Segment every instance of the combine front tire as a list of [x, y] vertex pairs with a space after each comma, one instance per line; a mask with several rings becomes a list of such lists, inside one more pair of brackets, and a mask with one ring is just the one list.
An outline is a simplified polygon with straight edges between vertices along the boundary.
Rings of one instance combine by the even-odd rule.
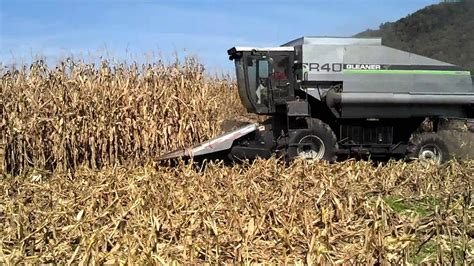
[[449, 152], [445, 141], [439, 134], [431, 132], [426, 132], [420, 134], [414, 135], [410, 140], [407, 150], [408, 159], [417, 159], [423, 162], [433, 162], [439, 165], [445, 162], [449, 159]]
[[309, 161], [313, 161], [322, 160], [330, 162], [334, 162], [337, 158], [336, 153], [338, 149], [337, 139], [331, 128], [326, 124], [320, 120], [316, 119], [308, 119], [307, 122], [309, 128], [301, 130], [292, 136], [289, 141], [290, 146], [288, 150], [288, 157], [291, 161], [297, 158], [303, 158]]

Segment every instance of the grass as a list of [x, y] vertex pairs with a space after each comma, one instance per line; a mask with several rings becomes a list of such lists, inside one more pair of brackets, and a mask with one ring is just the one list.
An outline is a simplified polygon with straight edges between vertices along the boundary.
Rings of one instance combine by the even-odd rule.
[[[409, 257], [408, 262], [415, 264], [427, 263], [440, 260], [440, 253], [450, 253], [449, 260], [441, 255], [441, 258], [452, 264], [462, 264], [465, 260], [466, 252], [463, 248], [463, 243], [459, 242], [455, 243], [452, 242], [448, 244], [445, 237], [441, 237], [438, 235], [439, 231], [433, 231], [426, 234], [425, 239], [420, 239], [414, 242], [413, 245], [414, 249], [409, 252]], [[433, 196], [426, 196], [419, 198], [411, 198], [398, 195], [392, 195], [384, 198], [384, 200], [390, 208], [392, 210], [396, 213], [402, 215], [414, 216], [422, 220], [428, 220], [432, 223], [436, 220], [432, 218], [443, 208], [446, 208], [446, 202], [450, 199], [445, 199]], [[472, 207], [468, 210], [472, 215]], [[473, 217], [469, 217], [469, 221], [472, 222]]]
[[413, 256], [410, 261], [410, 262], [415, 264], [418, 265], [422, 263], [436, 260], [437, 252], [438, 248], [437, 247], [433, 241], [431, 241], [426, 243], [420, 248], [418, 253], [417, 254], [413, 254]]
[[409, 214], [413, 213], [422, 216], [428, 216], [434, 213], [435, 208], [440, 206], [442, 199], [431, 196], [427, 196], [420, 199], [410, 199], [404, 198], [400, 196], [389, 196], [384, 198], [385, 201], [391, 209], [397, 213], [402, 214], [402, 213]]

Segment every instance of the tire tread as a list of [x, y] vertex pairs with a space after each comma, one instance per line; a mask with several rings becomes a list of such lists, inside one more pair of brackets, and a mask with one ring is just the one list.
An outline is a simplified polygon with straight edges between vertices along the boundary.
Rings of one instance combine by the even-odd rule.
[[435, 132], [424, 132], [415, 134], [410, 138], [409, 143], [407, 149], [407, 159], [418, 158], [419, 149], [421, 149], [421, 146], [427, 143], [433, 143], [439, 146], [443, 153], [442, 156], [442, 163], [446, 161], [449, 157], [449, 151], [447, 145], [445, 141], [441, 135]]

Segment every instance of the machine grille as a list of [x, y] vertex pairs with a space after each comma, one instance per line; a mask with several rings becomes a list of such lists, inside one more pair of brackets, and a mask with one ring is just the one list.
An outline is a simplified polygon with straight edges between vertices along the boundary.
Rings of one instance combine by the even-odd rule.
[[393, 140], [393, 127], [389, 126], [378, 126], [374, 127], [366, 126], [354, 126], [343, 125], [341, 128], [341, 139], [351, 140], [355, 144], [392, 144]]

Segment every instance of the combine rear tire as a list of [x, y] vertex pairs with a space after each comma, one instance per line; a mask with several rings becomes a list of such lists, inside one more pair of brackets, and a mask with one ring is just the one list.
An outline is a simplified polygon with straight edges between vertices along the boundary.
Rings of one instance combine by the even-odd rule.
[[320, 120], [311, 118], [312, 119], [307, 119], [309, 129], [301, 130], [291, 137], [289, 141], [290, 145], [288, 152], [288, 157], [291, 161], [297, 158], [303, 158], [309, 161], [315, 161], [322, 160], [330, 162], [334, 162], [337, 158], [336, 153], [338, 149], [337, 139], [331, 128], [326, 124]]
[[439, 134], [430, 132], [426, 132], [420, 134], [414, 135], [410, 140], [407, 150], [408, 159], [417, 159], [424, 162], [433, 162], [439, 165], [445, 162], [449, 159], [449, 152], [445, 141]]

